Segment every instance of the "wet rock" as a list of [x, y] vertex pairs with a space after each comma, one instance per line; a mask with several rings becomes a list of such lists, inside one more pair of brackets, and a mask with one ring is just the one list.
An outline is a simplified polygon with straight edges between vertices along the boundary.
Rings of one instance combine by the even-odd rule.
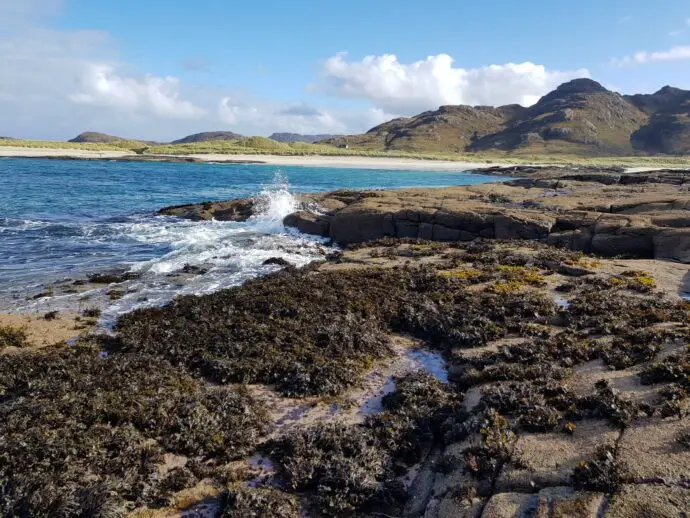
[[273, 265], [285, 267], [289, 267], [293, 265], [292, 264], [286, 260], [282, 258], [278, 257], [273, 257], [266, 260], [261, 264], [266, 265]]
[[167, 207], [159, 210], [158, 215], [172, 216], [197, 221], [214, 219], [221, 221], [236, 221], [240, 222], [245, 221], [252, 215], [255, 202], [253, 199], [241, 199], [222, 202], [207, 202], [201, 203]]
[[121, 283], [127, 281], [139, 279], [140, 274], [133, 272], [113, 272], [107, 273], [97, 273], [88, 276], [88, 282], [95, 284], [106, 284]]
[[204, 267], [195, 265], [185, 264], [181, 271], [183, 274], [194, 275], [203, 275], [208, 272], [208, 268]]

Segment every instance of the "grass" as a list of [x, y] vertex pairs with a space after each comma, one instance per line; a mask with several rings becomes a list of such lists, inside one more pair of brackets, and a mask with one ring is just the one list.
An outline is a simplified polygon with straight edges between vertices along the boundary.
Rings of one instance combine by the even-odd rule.
[[544, 164], [563, 165], [567, 164], [600, 167], [690, 167], [690, 157], [674, 156], [637, 156], [625, 157], [619, 156], [599, 157], [581, 156], [553, 151], [541, 153], [519, 151], [508, 153], [497, 152], [487, 153], [423, 153], [404, 151], [391, 151], [383, 149], [345, 149], [323, 144], [293, 143], [280, 143], [264, 137], [252, 137], [234, 141], [217, 141], [183, 144], [167, 144], [147, 146], [140, 142], [124, 140], [115, 144], [87, 143], [74, 143], [51, 141], [39, 141], [6, 139], [0, 140], [0, 147], [13, 147], [37, 149], [69, 149], [81, 151], [128, 151], [148, 155], [183, 155], [198, 154], [249, 155], [310, 156], [323, 156], [403, 158], [425, 160], [441, 160], [486, 163]]
[[98, 143], [77, 143], [54, 141], [26, 140], [14, 139], [2, 139], [0, 142], [0, 148], [5, 147], [12, 147], [32, 149], [63, 149], [83, 151], [136, 151], [142, 148], [142, 142], [124, 140], [114, 144]]

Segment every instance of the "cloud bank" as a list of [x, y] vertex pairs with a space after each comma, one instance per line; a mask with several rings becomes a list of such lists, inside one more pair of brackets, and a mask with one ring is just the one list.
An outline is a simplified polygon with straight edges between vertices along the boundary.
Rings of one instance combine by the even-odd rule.
[[690, 60], [690, 46], [677, 46], [665, 51], [647, 52], [649, 51], [640, 51], [632, 55], [625, 56], [622, 58], [615, 58], [611, 61], [613, 65], [621, 67], [625, 66], [642, 65], [657, 62], [664, 62], [686, 60]]
[[395, 55], [368, 56], [359, 61], [346, 61], [346, 53], [339, 53], [327, 60], [324, 65], [325, 93], [347, 98], [365, 99], [387, 112], [410, 114], [448, 104], [497, 105], [516, 103], [528, 106], [560, 84], [576, 77], [589, 77], [589, 71], [585, 69], [569, 71], [548, 70], [544, 66], [529, 62], [494, 65], [478, 68], [464, 68], [454, 66], [454, 59], [447, 54], [440, 54], [407, 64], [401, 63]]
[[149, 112], [162, 117], [183, 119], [198, 118], [204, 115], [205, 110], [186, 100], [181, 99], [178, 90], [179, 80], [171, 75], [164, 78], [148, 75], [140, 79], [129, 77], [122, 77], [116, 73], [114, 67], [106, 65], [90, 65], [82, 77], [82, 83], [83, 91], [69, 96], [71, 102], [118, 108], [127, 110]]

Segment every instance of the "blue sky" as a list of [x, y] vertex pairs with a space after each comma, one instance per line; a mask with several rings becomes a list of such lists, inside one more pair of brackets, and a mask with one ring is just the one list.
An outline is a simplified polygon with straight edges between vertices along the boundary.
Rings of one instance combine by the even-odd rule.
[[237, 2], [214, 0], [151, 2], [128, 0], [0, 0], [0, 81], [0, 134], [34, 138], [66, 138], [86, 129], [164, 140], [203, 130], [228, 129], [247, 134], [269, 134], [273, 131], [356, 133], [395, 116], [409, 115], [444, 104], [530, 104], [565, 80], [587, 75], [622, 93], [652, 92], [667, 84], [690, 89], [690, 3], [685, 1], [583, 0], [575, 4], [546, 1], [519, 2], [504, 0], [465, 3], [458, 0], [317, 2], [295, 1]]

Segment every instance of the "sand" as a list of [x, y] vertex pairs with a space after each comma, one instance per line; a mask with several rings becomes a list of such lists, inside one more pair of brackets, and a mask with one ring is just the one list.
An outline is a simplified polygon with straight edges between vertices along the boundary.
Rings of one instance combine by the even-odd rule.
[[[367, 169], [445, 171], [456, 172], [479, 168], [498, 166], [509, 166], [514, 164], [491, 162], [468, 162], [437, 160], [422, 160], [406, 158], [369, 157], [347, 156], [289, 156], [249, 154], [245, 155], [225, 154], [192, 154], [187, 156], [206, 162], [259, 162], [269, 165], [348, 168]], [[133, 156], [131, 152], [109, 151], [93, 151], [74, 149], [60, 149], [8, 147], [0, 146], [0, 157], [59, 157], [79, 159], [106, 159], [128, 157]], [[145, 155], [152, 158], [157, 155]]]
[[444, 171], [454, 172], [497, 166], [510, 166], [515, 164], [492, 162], [469, 162], [438, 160], [426, 160], [406, 158], [371, 157], [349, 156], [289, 156], [267, 155], [233, 155], [211, 154], [195, 154], [191, 157], [211, 162], [221, 162], [225, 160], [240, 161], [259, 161], [272, 165], [346, 168], [369, 169]]
[[26, 331], [28, 340], [31, 347], [44, 347], [75, 338], [92, 330], [95, 325], [95, 320], [82, 317], [72, 312], [60, 312], [53, 319], [47, 320], [43, 313], [0, 313], [0, 326], [8, 326], [22, 328]]
[[82, 159], [102, 159], [117, 158], [132, 155], [130, 151], [93, 151], [74, 149], [30, 148], [4, 146], [0, 146], [0, 157], [59, 157]]
[[[513, 167], [519, 165], [541, 167], [550, 165], [486, 161], [480, 162], [441, 160], [429, 160], [409, 158], [349, 156], [289, 156], [254, 154], [191, 154], [189, 155], [175, 155], [176, 158], [190, 157], [205, 162], [231, 163], [244, 162], [281, 166], [325, 167], [364, 169], [453, 172], [460, 172], [490, 167]], [[0, 157], [24, 157], [28, 158], [59, 157], [78, 159], [113, 159], [137, 156], [128, 151], [92, 151], [76, 149], [29, 148], [5, 146], [0, 146]], [[625, 168], [625, 173], [651, 171], [663, 168], [642, 166]], [[143, 155], [149, 158], [166, 155]], [[674, 167], [666, 168], [683, 170], [688, 168]]]

